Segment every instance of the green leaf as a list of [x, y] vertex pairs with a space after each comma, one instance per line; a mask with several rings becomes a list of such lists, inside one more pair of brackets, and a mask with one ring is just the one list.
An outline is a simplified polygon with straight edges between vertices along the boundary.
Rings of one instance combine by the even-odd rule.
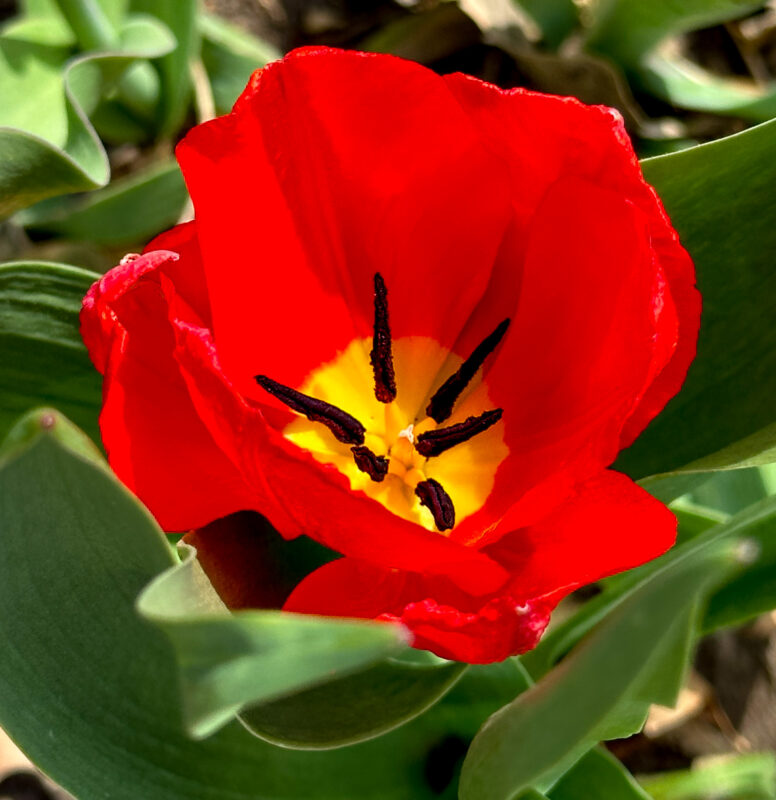
[[133, 11], [152, 15], [167, 26], [176, 39], [176, 47], [156, 61], [161, 77], [161, 102], [158, 109], [157, 120], [158, 131], [162, 135], [173, 135], [183, 123], [190, 104], [191, 94], [190, 66], [199, 49], [199, 36], [196, 25], [197, 17], [197, 4], [195, 0], [132, 0], [131, 5]]
[[732, 515], [761, 500], [768, 494], [759, 468], [748, 468], [738, 470], [717, 472], [712, 474], [709, 480], [689, 492], [687, 499], [696, 505], [714, 510], [722, 514]]
[[[740, 625], [776, 608], [776, 514], [748, 527], [745, 533], [752, 547], [752, 563], [743, 571], [733, 576], [716, 590], [709, 600], [702, 624], [702, 633], [709, 633], [720, 628]], [[761, 502], [756, 508], [769, 508], [775, 500], [771, 498]]]
[[[108, 182], [110, 172], [106, 153], [88, 117], [108, 90], [117, 86], [127, 68], [141, 59], [158, 57], [170, 51], [175, 44], [166, 29], [154, 20], [138, 17], [127, 21], [121, 32], [116, 50], [89, 54], [67, 61], [70, 49], [61, 45], [41, 44], [39, 32], [31, 38], [29, 28], [12, 27], [0, 33], [0, 92], [3, 98], [0, 110], [0, 218], [47, 197], [100, 187]], [[61, 29], [55, 20], [38, 22], [56, 39]]]
[[664, 476], [657, 475], [640, 479], [638, 483], [651, 494], [658, 499], [667, 504], [689, 493], [705, 483], [710, 478], [712, 473], [691, 473], [680, 472], [676, 473], [669, 473]]
[[466, 669], [466, 665], [449, 662], [440, 664], [409, 664], [390, 659], [357, 673], [290, 696], [286, 699], [260, 705], [242, 712], [240, 718], [248, 729], [265, 740], [290, 747], [317, 748], [332, 748], [379, 736], [417, 716], [437, 702], [459, 679]]
[[19, 415], [42, 402], [56, 404], [75, 420], [95, 438], [99, 438], [97, 422], [101, 404], [101, 378], [91, 363], [79, 333], [78, 319], [82, 298], [99, 275], [69, 265], [40, 262], [12, 262], [0, 265], [0, 349], [5, 355], [0, 361], [0, 436], [4, 435], [12, 423]]
[[593, 4], [588, 20], [586, 42], [588, 47], [607, 54], [620, 64], [627, 65], [637, 64], [644, 56], [668, 37], [717, 24], [743, 16], [763, 6], [764, 0], [684, 0], [680, 3], [670, 0], [651, 0], [647, 3], [637, 0], [609, 0], [609, 2]]
[[621, 763], [603, 747], [596, 747], [579, 760], [559, 781], [549, 793], [550, 800], [581, 800], [581, 798], [594, 798], [594, 800], [650, 800], [650, 797]]
[[483, 719], [525, 688], [525, 680], [514, 661], [470, 669], [446, 697], [418, 719], [377, 740], [325, 753], [288, 750], [263, 743], [235, 722], [205, 741], [191, 741], [182, 732], [174, 661], [166, 637], [135, 614], [134, 599], [148, 581], [174, 564], [174, 555], [151, 518], [110, 473], [83, 436], [55, 414], [38, 411], [17, 427], [0, 454], [0, 512], [5, 523], [0, 531], [0, 724], [43, 771], [77, 797], [119, 800], [286, 800], [292, 797], [326, 800], [361, 798], [368, 800], [434, 800], [446, 787], [454, 791], [455, 761]]
[[373, 663], [397, 649], [405, 640], [403, 629], [393, 624], [343, 620], [273, 611], [251, 611], [229, 612], [213, 589], [195, 557], [195, 549], [183, 544], [184, 560], [155, 579], [138, 598], [138, 609], [141, 615], [164, 631], [171, 641], [179, 663], [182, 682], [184, 719], [188, 730], [194, 737], [204, 737], [226, 724], [243, 708], [282, 697]]
[[701, 472], [755, 465], [772, 460], [776, 444], [776, 407], [771, 400], [776, 392], [776, 327], [772, 323], [776, 292], [776, 273], [773, 269], [772, 254], [776, 249], [776, 227], [771, 224], [773, 205], [772, 185], [776, 179], [776, 122], [769, 122], [728, 138], [643, 162], [645, 178], [656, 187], [682, 240], [695, 261], [704, 308], [697, 355], [682, 390], [634, 444], [619, 457], [616, 467], [635, 477], [676, 472]]
[[740, 569], [716, 586], [709, 599], [701, 627], [703, 634], [725, 626], [740, 624], [776, 606], [776, 584], [773, 577], [776, 573], [776, 497], [768, 497], [726, 520], [713, 510], [683, 505], [672, 507], [679, 520], [679, 545], [659, 559], [602, 582], [604, 591], [584, 604], [580, 610], [550, 630], [535, 649], [521, 658], [533, 678], [541, 677], [586, 634], [659, 570], [678, 559], [692, 557], [695, 552], [713, 542], [743, 538], [747, 543], [744, 552], [745, 559]]
[[[675, 559], [683, 557], [689, 548], [677, 545], [667, 554], [638, 568], [613, 576], [601, 582], [602, 592], [582, 605], [580, 609], [562, 622], [551, 627], [536, 648], [523, 656], [521, 660], [535, 680], [541, 677], [589, 632], [658, 570]], [[714, 536], [719, 532], [714, 528], [727, 518], [709, 510], [693, 507], [689, 509], [673, 507], [679, 523], [678, 542], [686, 542], [708, 531]], [[729, 528], [731, 536], [739, 535], [742, 531], [737, 525]]]
[[229, 112], [234, 102], [245, 87], [252, 73], [269, 62], [281, 58], [281, 53], [271, 45], [214, 15], [202, 13], [197, 18], [199, 31], [202, 38], [201, 55], [204, 67], [210, 80], [217, 113], [221, 114]]
[[115, 48], [118, 43], [118, 38], [116, 28], [117, 19], [112, 20], [105, 12], [105, 7], [95, 0], [55, 0], [56, 5], [68, 23], [76, 38], [82, 50], [99, 50]]
[[[678, 524], [677, 544], [683, 544], [697, 537], [719, 524], [726, 522], [730, 519], [730, 515], [717, 510], [693, 503], [687, 499], [683, 498], [670, 507], [677, 518]], [[613, 576], [611, 580], [620, 576]]]
[[690, 770], [673, 771], [650, 776], [640, 776], [639, 781], [650, 793], [654, 800], [706, 800], [712, 797], [716, 800], [773, 800], [776, 796], [776, 757], [772, 752], [740, 755], [727, 755], [704, 759]]
[[645, 719], [648, 701], [667, 702], [666, 689], [676, 690], [674, 675], [668, 685], [661, 673], [677, 641], [685, 641], [699, 596], [734, 565], [734, 552], [730, 543], [714, 541], [694, 550], [691, 558], [679, 558], [664, 566], [627, 597], [558, 667], [487, 721], [474, 740], [462, 768], [460, 800], [506, 800], [530, 787], [542, 788], [556, 778], [597, 741], [634, 732]]
[[764, 87], [752, 81], [747, 81], [741, 78], [725, 78], [702, 68], [696, 63], [671, 51], [666, 52], [658, 51], [650, 54], [634, 72], [636, 81], [645, 90], [677, 107], [717, 114], [731, 115], [755, 122], [764, 122], [776, 116], [776, 90], [771, 86]]
[[573, 0], [512, 0], [518, 5], [523, 7], [540, 26], [543, 40], [548, 47], [555, 49], [573, 32], [578, 22], [578, 10]]
[[396, 18], [359, 42], [359, 49], [371, 52], [388, 53], [425, 64], [429, 64], [453, 55], [461, 50], [478, 43], [481, 37], [476, 26], [471, 18], [476, 12], [484, 18], [501, 17], [504, 10], [508, 17], [527, 17], [517, 6], [512, 7], [509, 1], [496, 3], [478, 3], [474, 0], [458, 0], [458, 3], [445, 2], [432, 6], [426, 11]]
[[616, 0], [593, 5], [588, 18], [587, 47], [614, 60], [625, 69], [634, 85], [678, 107], [720, 114], [730, 114], [759, 122], [766, 121], [776, 115], [776, 92], [773, 85], [764, 87], [750, 81], [716, 75], [680, 54], [672, 42], [682, 34], [741, 17], [763, 6], [764, 2], [748, 0], [689, 0], [679, 3], [668, 0], [652, 0], [648, 4], [637, 0]]
[[176, 223], [188, 200], [188, 194], [178, 164], [172, 157], [113, 182], [108, 187], [83, 195], [72, 197], [51, 199], [19, 213], [15, 220], [30, 230], [58, 234], [72, 240], [80, 240], [109, 245], [125, 245], [143, 243]]

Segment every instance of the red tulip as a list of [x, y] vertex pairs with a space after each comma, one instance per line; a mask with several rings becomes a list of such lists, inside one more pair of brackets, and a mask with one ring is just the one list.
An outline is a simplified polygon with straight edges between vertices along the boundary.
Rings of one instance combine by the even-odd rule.
[[[255, 74], [231, 114], [193, 128], [177, 150], [197, 218], [158, 237], [143, 256], [120, 264], [92, 287], [83, 304], [82, 331], [95, 364], [105, 377], [101, 429], [112, 467], [168, 530], [195, 529], [240, 509], [258, 510], [287, 539], [304, 533], [342, 555], [301, 580], [283, 606], [295, 612], [400, 620], [413, 632], [415, 645], [453, 659], [487, 663], [534, 647], [556, 602], [576, 587], [658, 556], [675, 541], [674, 515], [626, 477], [606, 469], [679, 389], [694, 354], [700, 307], [693, 267], [653, 190], [645, 182], [617, 112], [523, 90], [505, 91], [461, 74], [440, 77], [420, 65], [387, 56], [317, 48], [299, 50]], [[198, 536], [201, 559], [219, 586], [258, 576], [267, 565], [247, 562], [252, 543], [210, 535]]]

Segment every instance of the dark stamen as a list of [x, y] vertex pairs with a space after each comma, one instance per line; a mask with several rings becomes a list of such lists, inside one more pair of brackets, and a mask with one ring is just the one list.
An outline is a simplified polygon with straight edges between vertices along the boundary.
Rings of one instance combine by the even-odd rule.
[[343, 443], [359, 445], [364, 442], [365, 430], [364, 426], [353, 416], [333, 405], [306, 395], [294, 389], [279, 383], [264, 375], [256, 375], [255, 379], [259, 385], [293, 410], [305, 415], [311, 421], [320, 422], [327, 426], [335, 437]]
[[507, 318], [500, 323], [493, 332], [484, 339], [461, 365], [457, 371], [445, 381], [432, 397], [425, 412], [438, 423], [445, 421], [451, 414], [455, 403], [461, 394], [483, 363], [485, 359], [497, 346], [503, 337], [510, 323], [511, 319]]
[[455, 523], [455, 510], [451, 499], [439, 482], [431, 478], [418, 483], [415, 489], [415, 494], [419, 497], [421, 504], [430, 510], [433, 516], [437, 529], [441, 531], [452, 529]]
[[386, 284], [379, 272], [374, 274], [374, 314], [373, 345], [370, 355], [370, 359], [374, 374], [374, 389], [376, 398], [382, 403], [389, 403], [395, 399], [397, 391], [396, 387], [392, 353], [391, 330], [390, 332]]
[[368, 446], [360, 445], [351, 448], [354, 458], [355, 463], [359, 470], [368, 474], [371, 479], [376, 482], [382, 482], [388, 471], [389, 461], [386, 457], [376, 455]]
[[416, 437], [415, 448], [420, 454], [427, 457], [436, 456], [486, 430], [500, 420], [503, 410], [499, 408], [487, 411], [478, 416], [470, 416], [463, 422], [423, 433]]

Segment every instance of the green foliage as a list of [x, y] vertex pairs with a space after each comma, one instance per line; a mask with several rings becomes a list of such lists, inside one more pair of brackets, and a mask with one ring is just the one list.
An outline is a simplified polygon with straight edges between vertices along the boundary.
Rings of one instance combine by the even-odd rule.
[[145, 241], [177, 223], [188, 200], [188, 194], [179, 167], [174, 159], [168, 158], [129, 176], [115, 180], [103, 189], [72, 197], [52, 198], [20, 213], [16, 220], [30, 231], [61, 235], [71, 239], [109, 245], [130, 245]]
[[525, 9], [538, 24], [541, 29], [544, 41], [551, 47], [558, 47], [578, 24], [578, 10], [573, 0], [515, 0], [516, 3]]
[[160, 136], [172, 135], [181, 127], [187, 114], [191, 100], [190, 68], [199, 51], [199, 39], [196, 25], [197, 9], [197, 0], [131, 0], [131, 7], [134, 12], [152, 15], [169, 29], [175, 38], [176, 46], [155, 62], [160, 76], [160, 96], [154, 112], [156, 130]]
[[401, 627], [382, 623], [356, 622], [271, 611], [246, 611], [231, 613], [219, 599], [190, 548], [184, 560], [157, 578], [138, 598], [138, 609], [141, 615], [161, 628], [171, 641], [179, 664], [183, 691], [183, 707], [186, 726], [192, 735], [203, 738], [228, 722], [243, 708], [282, 697], [373, 663], [398, 649], [405, 639]]
[[588, 49], [602, 54], [619, 64], [635, 85], [679, 107], [739, 116], [757, 122], [768, 120], [776, 114], [776, 90], [771, 86], [762, 87], [736, 79], [717, 76], [682, 55], [677, 48], [664, 46], [684, 33], [739, 18], [763, 6], [763, 0], [691, 0], [679, 3], [668, 0], [611, 0], [593, 5], [586, 40]]
[[618, 800], [652, 800], [649, 796], [617, 759], [603, 747], [595, 747], [584, 756], [558, 781], [549, 794], [550, 800]]
[[656, 187], [682, 240], [695, 261], [704, 308], [697, 355], [682, 390], [630, 449], [622, 454], [616, 466], [636, 477], [679, 470], [697, 472], [769, 463], [776, 452], [776, 408], [772, 401], [776, 388], [776, 329], [772, 323], [776, 284], [772, 253], [776, 248], [776, 228], [771, 221], [772, 188], [776, 175], [776, 122], [770, 122], [722, 140], [643, 162], [645, 177]]
[[[183, 734], [177, 690], [177, 667], [166, 637], [135, 614], [135, 597], [158, 574], [175, 567], [175, 556], [150, 516], [115, 479], [88, 440], [55, 412], [34, 412], [14, 429], [0, 452], [0, 513], [4, 522], [0, 548], [0, 723], [45, 772], [79, 798], [111, 797], [117, 800], [189, 800], [257, 800], [302, 797], [312, 800], [340, 800], [344, 797], [432, 800], [454, 777], [443, 754], [464, 747], [486, 717], [525, 688], [525, 678], [514, 662], [474, 668], [430, 711], [397, 731], [367, 743], [327, 753], [293, 751], [265, 744], [234, 722], [203, 742], [192, 741]], [[287, 670], [295, 669], [294, 659], [284, 662]]]
[[[684, 678], [694, 644], [700, 634], [743, 623], [776, 606], [776, 506], [774, 474], [760, 468], [776, 460], [776, 361], [773, 191], [776, 169], [776, 120], [720, 141], [642, 162], [697, 266], [705, 313], [697, 357], [684, 390], [617, 464], [660, 498], [673, 501], [680, 523], [678, 547], [654, 563], [601, 582], [602, 592], [551, 629], [534, 652], [487, 667], [468, 667], [407, 650], [399, 626], [260, 611], [228, 613], [186, 547], [180, 562], [151, 517], [117, 481], [90, 440], [54, 411], [36, 411], [12, 429], [0, 453], [0, 722], [37, 764], [78, 797], [163, 800], [380, 799], [454, 800], [465, 749], [474, 740], [462, 769], [461, 800], [520, 797], [524, 800], [702, 800], [712, 791], [723, 800], [776, 800], [773, 755], [750, 755], [636, 780], [598, 742], [638, 731], [652, 702], [671, 704]], [[0, 31], [0, 213], [33, 234], [135, 249], [180, 218], [189, 197], [171, 153], [172, 143], [198, 115], [227, 112], [254, 70], [280, 55], [272, 46], [185, 0], [23, 0], [19, 16]], [[646, 131], [625, 82], [679, 106], [768, 120], [776, 111], [772, 87], [752, 88], [710, 75], [667, 49], [684, 32], [737, 16], [763, 4], [736, 0], [674, 2], [530, 0], [504, 4], [435, 3], [370, 32], [365, 46], [433, 62], [470, 45], [472, 26], [460, 9], [480, 20], [486, 43], [504, 48], [526, 75], [546, 75], [607, 86], [635, 130]], [[0, 437], [21, 413], [42, 403], [54, 405], [96, 440], [102, 390], [77, 330], [80, 301], [97, 274], [63, 264], [25, 261], [0, 266]], [[110, 182], [106, 145], [139, 144], [130, 174]], [[538, 52], [524, 35], [531, 25], [541, 32], [541, 45], [562, 53]]]
[[624, 64], [636, 64], [645, 55], [670, 36], [693, 30], [707, 27], [740, 17], [762, 6], [758, 0], [684, 0], [680, 3], [669, 0], [653, 0], [649, 3], [644, 3], [639, 0], [608, 0], [595, 5], [588, 25], [587, 38], [588, 44], [606, 52]]
[[714, 538], [664, 565], [628, 595], [562, 663], [525, 693], [491, 717], [476, 736], [464, 762], [461, 778], [461, 800], [506, 800], [529, 788], [551, 786], [575, 761], [601, 739], [620, 738], [641, 729], [649, 703], [673, 704], [683, 677], [687, 639], [693, 628], [699, 598], [730, 570], [735, 557], [731, 542]]
[[[696, 554], [714, 543], [744, 539], [748, 543], [745, 549], [746, 560], [737, 571], [718, 583], [709, 600], [709, 609], [720, 603], [731, 586], [745, 586], [761, 569], [772, 574], [771, 555], [773, 534], [776, 529], [776, 497], [770, 496], [721, 523], [716, 512], [703, 513], [697, 508], [689, 513], [677, 508], [680, 525], [680, 539], [684, 542], [659, 559], [604, 582], [604, 591], [589, 601], [576, 613], [550, 631], [535, 649], [523, 657], [523, 662], [535, 679], [545, 675], [555, 663], [589, 632], [604, 621], [642, 587], [650, 583], [656, 574], [674, 563], [696, 558]], [[771, 604], [771, 608], [776, 606], [772, 583], [767, 581], [759, 587], [752, 586], [751, 607]], [[708, 627], [709, 621], [704, 619], [703, 626]], [[686, 527], [688, 523], [692, 526], [689, 532]]]
[[72, 58], [73, 53], [60, 19], [44, 17], [6, 26], [0, 35], [0, 90], [3, 96], [0, 119], [0, 217], [45, 198], [60, 194], [97, 188], [108, 183], [110, 173], [106, 152], [89, 118], [97, 109], [101, 99], [111, 92], [126, 88], [128, 113], [137, 113], [145, 101], [142, 73], [126, 87], [118, 86], [128, 68], [139, 60], [163, 56], [174, 48], [175, 42], [167, 28], [154, 19], [137, 16], [127, 18], [118, 32], [112, 48]]
[[0, 364], [0, 437], [4, 436], [15, 419], [30, 408], [41, 403], [54, 404], [98, 440], [97, 420], [101, 399], [101, 377], [93, 367], [79, 334], [78, 319], [82, 299], [89, 287], [99, 276], [88, 271], [65, 265], [40, 262], [12, 262], [0, 265], [0, 350], [3, 354]]
[[691, 769], [640, 777], [640, 782], [650, 793], [654, 800], [706, 800], [712, 797], [716, 800], [774, 800], [776, 796], [776, 756], [772, 753], [757, 753], [743, 755], [723, 756], [712, 759]]
[[[466, 669], [465, 665], [452, 662], [439, 663], [432, 657], [427, 664], [407, 663], [393, 659], [386, 660], [358, 673], [294, 694], [287, 698], [253, 707], [243, 712], [240, 717], [246, 727], [265, 740], [289, 747], [318, 748], [322, 749], [340, 746], [375, 737], [406, 723], [433, 705], [458, 681]], [[345, 696], [349, 702], [341, 702]]]
[[267, 63], [280, 57], [280, 53], [273, 47], [242, 30], [213, 15], [202, 13], [197, 20], [202, 42], [202, 61], [210, 80], [216, 111], [220, 114], [227, 113], [246, 85], [252, 73]]

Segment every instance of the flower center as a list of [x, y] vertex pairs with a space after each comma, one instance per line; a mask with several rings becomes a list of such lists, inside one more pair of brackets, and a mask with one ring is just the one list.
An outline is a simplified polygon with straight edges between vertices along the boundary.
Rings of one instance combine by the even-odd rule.
[[282, 432], [291, 441], [310, 452], [320, 462], [332, 465], [348, 477], [352, 491], [363, 491], [397, 515], [431, 529], [446, 531], [481, 508], [492, 488], [496, 470], [508, 453], [503, 436], [502, 410], [493, 408], [479, 369], [506, 332], [510, 320], [505, 320], [464, 360], [431, 338], [410, 336], [392, 340], [388, 314], [387, 291], [381, 275], [375, 275], [375, 318], [373, 339], [356, 339], [331, 361], [315, 368], [298, 391], [262, 375], [256, 376], [257, 383], [302, 416], [289, 423]]

